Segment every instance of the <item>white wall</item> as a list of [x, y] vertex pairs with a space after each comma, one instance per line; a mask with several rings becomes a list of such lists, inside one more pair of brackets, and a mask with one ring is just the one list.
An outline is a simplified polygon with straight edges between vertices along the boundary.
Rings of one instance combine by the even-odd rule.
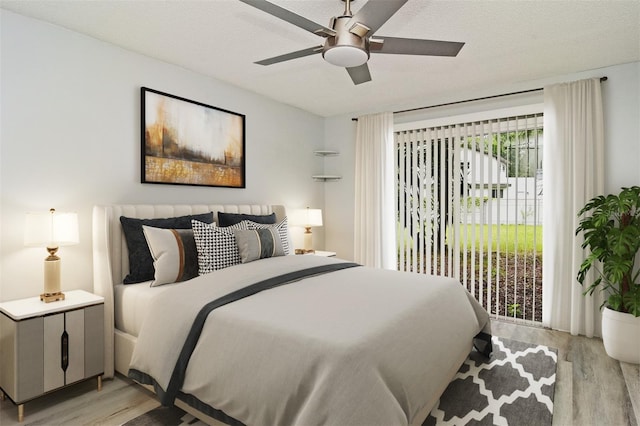
[[[117, 203], [185, 203], [202, 202], [245, 203], [280, 203], [290, 207], [324, 207], [324, 227], [314, 229], [314, 246], [336, 251], [341, 258], [353, 259], [355, 123], [351, 117], [381, 111], [374, 106], [369, 110], [324, 119], [190, 71], [136, 54], [55, 26], [0, 9], [0, 301], [36, 295], [42, 291], [42, 261], [46, 253], [41, 249], [22, 247], [24, 213], [56, 207], [60, 210], [76, 210], [80, 216], [81, 244], [59, 250], [63, 261], [63, 290], [79, 288], [91, 289], [91, 207], [96, 204]], [[234, 189], [140, 184], [140, 86], [145, 86], [244, 114], [247, 118], [247, 189]], [[537, 80], [452, 94], [445, 98], [414, 99], [387, 109], [399, 110], [533, 88], [553, 83], [605, 75], [610, 79], [603, 84], [607, 144], [606, 159], [607, 191], [613, 191], [621, 186], [640, 183], [640, 79], [640, 62]], [[455, 106], [395, 116], [398, 123], [539, 102], [542, 95], [536, 94]], [[344, 176], [340, 181], [323, 183], [311, 181], [310, 175], [321, 171]], [[323, 148], [341, 151], [338, 157], [316, 158], [311, 151]]]
[[[408, 100], [405, 105], [397, 105], [388, 109], [395, 111], [482, 97], [536, 88], [555, 83], [571, 81], [593, 77], [607, 76], [608, 80], [602, 83], [605, 127], [606, 156], [605, 160], [606, 192], [616, 192], [621, 186], [640, 185], [640, 97], [640, 62], [636, 62], [577, 73], [551, 77], [547, 79], [481, 89], [472, 92], [452, 93], [448, 98]], [[335, 172], [343, 174], [343, 178], [339, 185], [325, 185], [325, 213], [328, 225], [325, 231], [326, 249], [335, 251], [346, 259], [353, 259], [354, 175], [355, 153], [355, 124], [351, 117], [382, 111], [373, 106], [371, 110], [327, 118], [325, 122], [326, 148], [341, 150], [340, 165], [341, 169]], [[481, 111], [513, 107], [541, 102], [543, 95], [541, 91], [528, 94], [426, 110], [409, 114], [397, 114], [394, 118], [396, 124], [472, 113]]]
[[[94, 204], [127, 203], [264, 203], [284, 204], [288, 207], [323, 207], [324, 184], [312, 181], [310, 170], [323, 169], [322, 159], [311, 152], [324, 146], [324, 118], [279, 103], [179, 67], [155, 60], [52, 25], [0, 10], [1, 93], [0, 174], [0, 301], [39, 295], [42, 291], [44, 249], [23, 247], [23, 230], [24, 214], [30, 211], [46, 211], [50, 207], [79, 213], [81, 243], [77, 246], [61, 247], [63, 290], [92, 288], [91, 211]], [[246, 115], [246, 189], [140, 184], [140, 89], [141, 85]], [[318, 228], [314, 233], [316, 248], [323, 248], [323, 228]]]
[[340, 155], [336, 157], [326, 157], [325, 162], [325, 171], [332, 174], [341, 175], [342, 179], [338, 181], [324, 183], [325, 187], [325, 206], [324, 214], [326, 250], [335, 251], [340, 258], [352, 260], [354, 247], [354, 215], [355, 181], [354, 177], [355, 155], [356, 122], [351, 120], [351, 116], [342, 116], [325, 119], [325, 149], [340, 151]]

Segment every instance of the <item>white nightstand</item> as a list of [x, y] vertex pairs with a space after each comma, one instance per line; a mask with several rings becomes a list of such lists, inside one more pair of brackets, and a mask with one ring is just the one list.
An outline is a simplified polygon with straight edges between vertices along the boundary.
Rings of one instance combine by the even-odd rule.
[[0, 303], [0, 397], [8, 396], [18, 407], [18, 422], [24, 421], [24, 403], [47, 393], [89, 378], [97, 377], [99, 390], [101, 390], [101, 378], [104, 371], [104, 298], [82, 290], [65, 291], [65, 300], [48, 303], [44, 303], [37, 297], [4, 302]]
[[336, 256], [336, 252], [326, 251], [322, 251], [316, 250], [315, 252], [311, 253], [307, 253], [308, 255], [312, 255], [326, 257], [334, 257]]

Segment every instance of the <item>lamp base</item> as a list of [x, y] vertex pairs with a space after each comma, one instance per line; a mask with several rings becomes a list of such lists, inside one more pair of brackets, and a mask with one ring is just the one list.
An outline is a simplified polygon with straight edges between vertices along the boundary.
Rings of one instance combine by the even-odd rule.
[[44, 303], [48, 303], [65, 299], [65, 297], [64, 293], [60, 292], [55, 292], [57, 293], [44, 293], [40, 295], [40, 300], [46, 302]]

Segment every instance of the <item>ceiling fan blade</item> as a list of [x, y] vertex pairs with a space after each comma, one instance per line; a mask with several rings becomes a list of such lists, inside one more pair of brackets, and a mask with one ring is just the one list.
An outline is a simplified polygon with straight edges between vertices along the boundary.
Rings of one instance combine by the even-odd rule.
[[399, 9], [408, 1], [406, 0], [369, 0], [351, 19], [347, 24], [347, 28], [357, 23], [361, 23], [367, 26], [370, 30], [368, 36], [373, 34]]
[[355, 85], [358, 85], [366, 82], [371, 81], [371, 77], [367, 63], [356, 67], [345, 68], [346, 69]]
[[292, 24], [310, 32], [324, 37], [336, 34], [334, 30], [326, 27], [278, 6], [265, 0], [239, 0], [242, 2], [269, 14]]
[[432, 40], [414, 39], [390, 37], [376, 36], [376, 39], [381, 39], [384, 41], [381, 47], [377, 44], [371, 44], [371, 53], [399, 54], [416, 55], [443, 56], [456, 56], [465, 43], [459, 42]]
[[255, 62], [256, 64], [265, 65], [269, 65], [290, 60], [299, 58], [322, 52], [323, 45], [313, 47], [293, 52]]

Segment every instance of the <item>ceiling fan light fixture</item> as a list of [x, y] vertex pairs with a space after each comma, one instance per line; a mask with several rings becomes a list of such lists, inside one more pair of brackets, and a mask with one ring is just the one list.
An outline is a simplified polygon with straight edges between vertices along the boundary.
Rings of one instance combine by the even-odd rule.
[[369, 55], [365, 50], [355, 46], [345, 45], [338, 45], [323, 51], [323, 56], [326, 61], [334, 65], [347, 68], [356, 67], [362, 65], [368, 61]]
[[328, 28], [281, 7], [268, 0], [240, 0], [240, 1], [316, 35], [325, 38], [323, 45], [296, 51], [259, 61], [255, 64], [268, 65], [308, 56], [322, 51], [323, 59], [332, 64], [346, 69], [354, 84], [360, 84], [372, 80], [367, 63], [371, 52], [389, 54], [436, 56], [456, 56], [464, 43], [446, 41], [392, 37], [383, 37], [375, 38], [378, 29], [384, 25], [408, 0], [370, 0], [353, 15], [349, 7], [352, 0], [342, 0], [345, 4], [345, 9], [342, 15], [332, 17]]

